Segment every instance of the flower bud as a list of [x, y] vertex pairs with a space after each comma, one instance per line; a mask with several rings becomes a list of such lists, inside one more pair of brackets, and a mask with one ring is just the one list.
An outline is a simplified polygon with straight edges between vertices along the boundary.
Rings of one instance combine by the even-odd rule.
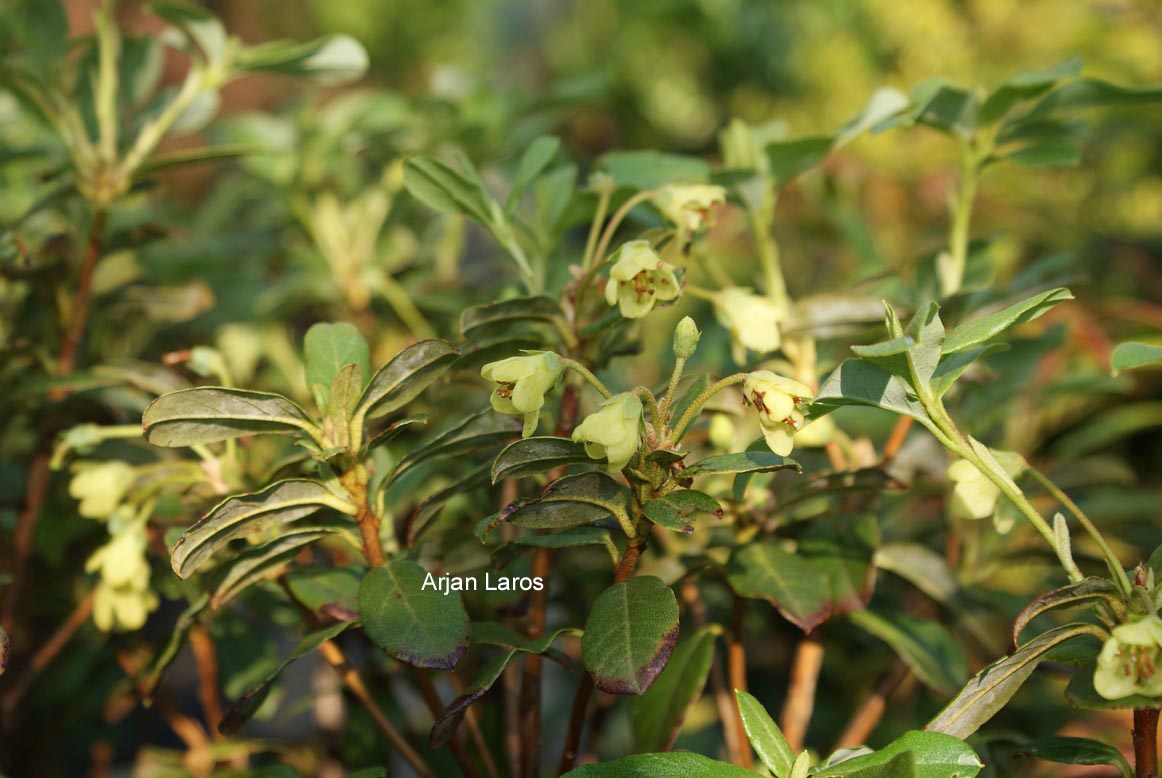
[[606, 299], [610, 306], [619, 305], [621, 315], [627, 318], [641, 318], [650, 312], [657, 302], [671, 301], [678, 298], [681, 292], [673, 266], [663, 261], [646, 240], [635, 240], [623, 244], [614, 255], [615, 262], [605, 289]]
[[781, 336], [779, 326], [785, 315], [784, 309], [766, 297], [754, 294], [749, 290], [741, 288], [727, 288], [715, 296], [715, 306], [716, 316], [720, 323], [729, 330], [732, 342], [731, 355], [737, 364], [745, 364], [747, 350], [763, 353], [774, 351], [781, 346]]
[[528, 437], [534, 433], [538, 424], [540, 411], [544, 404], [546, 394], [554, 388], [564, 368], [558, 355], [552, 352], [532, 352], [525, 356], [513, 357], [486, 364], [481, 368], [481, 376], [496, 385], [490, 399], [491, 407], [500, 413], [524, 416], [523, 436]]
[[996, 509], [1000, 491], [983, 473], [967, 460], [959, 460], [948, 467], [948, 477], [954, 484], [950, 507], [951, 516], [963, 519], [983, 519], [992, 516]]
[[726, 192], [723, 187], [710, 185], [670, 185], [662, 188], [654, 195], [653, 202], [666, 218], [688, 234], [693, 234], [704, 228], [714, 225], [713, 208], [725, 202]]
[[673, 351], [678, 358], [688, 359], [695, 353], [700, 337], [700, 333], [692, 317], [685, 316], [678, 324], [675, 330], [673, 342]]
[[783, 377], [769, 371], [757, 371], [749, 374], [743, 384], [744, 400], [754, 406], [759, 414], [760, 428], [771, 451], [781, 456], [788, 456], [793, 449], [795, 433], [804, 426], [805, 419], [798, 406], [811, 400], [813, 394], [810, 388], [795, 380]]
[[619, 471], [626, 465], [636, 452], [640, 444], [640, 425], [642, 413], [642, 405], [640, 399], [632, 393], [621, 393], [603, 402], [599, 411], [587, 417], [573, 432], [573, 440], [583, 442], [588, 456], [595, 459], [607, 459], [609, 471]]
[[1116, 627], [1100, 652], [1094, 676], [1094, 689], [1104, 698], [1114, 700], [1137, 694], [1149, 697], [1162, 696], [1162, 628], [1162, 620], [1155, 615], [1151, 615]]

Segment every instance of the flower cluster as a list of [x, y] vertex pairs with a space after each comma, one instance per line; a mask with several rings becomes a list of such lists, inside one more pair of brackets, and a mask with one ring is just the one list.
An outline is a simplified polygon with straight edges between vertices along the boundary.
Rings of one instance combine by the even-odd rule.
[[1100, 652], [1094, 677], [1094, 688], [1103, 698], [1114, 700], [1133, 695], [1142, 695], [1148, 697], [1162, 697], [1162, 669], [1159, 665], [1162, 660], [1162, 621], [1156, 614], [1115, 627]]
[[805, 420], [799, 406], [812, 400], [813, 392], [809, 387], [795, 380], [783, 377], [769, 371], [757, 371], [749, 374], [743, 384], [744, 400], [755, 407], [759, 414], [759, 424], [770, 451], [783, 456], [789, 455], [793, 449], [795, 433], [803, 427]]
[[151, 570], [146, 557], [146, 540], [141, 525], [131, 519], [114, 532], [112, 539], [91, 555], [84, 566], [87, 573], [100, 573], [101, 579], [94, 592], [93, 619], [97, 627], [104, 632], [137, 630], [143, 626], [148, 616], [159, 604], [158, 596], [150, 587]]

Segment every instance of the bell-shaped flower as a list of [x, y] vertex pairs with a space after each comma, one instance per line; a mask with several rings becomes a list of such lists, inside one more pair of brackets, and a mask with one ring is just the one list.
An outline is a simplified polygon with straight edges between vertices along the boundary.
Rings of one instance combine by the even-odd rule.
[[148, 589], [141, 591], [130, 588], [115, 588], [102, 581], [94, 588], [93, 619], [96, 626], [103, 632], [120, 631], [131, 631], [139, 629], [144, 625], [149, 614], [159, 606], [159, 599], [156, 593]]
[[992, 516], [996, 510], [1000, 493], [998, 488], [978, 469], [968, 460], [959, 460], [948, 467], [948, 477], [954, 484], [950, 506], [951, 516], [962, 519], [983, 519]]
[[747, 350], [763, 353], [774, 351], [781, 346], [780, 322], [786, 317], [783, 308], [764, 296], [755, 294], [748, 289], [733, 287], [721, 291], [715, 297], [715, 310], [718, 321], [730, 332], [732, 357], [737, 364], [745, 364]]
[[140, 525], [130, 525], [116, 532], [110, 541], [92, 554], [85, 564], [85, 572], [100, 574], [102, 579], [95, 588], [93, 614], [94, 624], [103, 631], [138, 629], [144, 624], [149, 613], [158, 608], [159, 598], [150, 588], [151, 571], [146, 556], [146, 541]]
[[134, 467], [127, 463], [119, 460], [94, 463], [78, 463], [69, 484], [69, 494], [80, 501], [78, 512], [84, 517], [98, 519], [107, 519], [115, 510], [136, 480], [137, 473]]
[[544, 404], [546, 394], [553, 389], [560, 377], [564, 368], [559, 356], [552, 352], [531, 352], [524, 356], [512, 357], [483, 365], [480, 376], [496, 384], [490, 399], [491, 406], [500, 413], [524, 416], [523, 436], [528, 437], [534, 433], [538, 424], [540, 411]]
[[642, 405], [640, 399], [632, 393], [623, 393], [614, 396], [602, 403], [600, 410], [584, 419], [575, 429], [572, 436], [574, 441], [583, 441], [587, 455], [595, 459], [607, 459], [609, 471], [620, 471], [635, 454], [640, 444], [640, 425], [642, 414]]
[[1162, 621], [1155, 614], [1144, 618], [1115, 627], [1100, 652], [1094, 676], [1094, 689], [1104, 698], [1113, 700], [1135, 695], [1150, 697], [1162, 696], [1162, 628]]
[[781, 456], [788, 456], [793, 449], [795, 433], [804, 426], [804, 416], [798, 407], [805, 402], [809, 402], [813, 395], [812, 390], [800, 382], [776, 374], [770, 371], [755, 371], [748, 375], [743, 384], [744, 400], [758, 410], [760, 428], [771, 451]]
[[623, 244], [613, 257], [614, 263], [605, 290], [606, 300], [610, 306], [619, 306], [621, 315], [627, 318], [641, 318], [650, 312], [657, 302], [672, 301], [679, 297], [681, 292], [673, 266], [663, 261], [646, 240], [635, 240]]
[[708, 185], [669, 185], [659, 189], [652, 199], [655, 205], [664, 216], [687, 234], [693, 234], [706, 227], [714, 226], [713, 210], [726, 201], [726, 191], [722, 186]]

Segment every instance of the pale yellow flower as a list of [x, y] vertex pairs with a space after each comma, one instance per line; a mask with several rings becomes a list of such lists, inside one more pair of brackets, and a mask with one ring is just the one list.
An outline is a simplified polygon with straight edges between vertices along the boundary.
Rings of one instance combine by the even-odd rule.
[[606, 302], [611, 306], [618, 306], [623, 317], [630, 318], [641, 318], [648, 314], [658, 302], [667, 302], [677, 299], [681, 292], [673, 266], [662, 260], [646, 240], [635, 240], [623, 244], [613, 257], [614, 263], [605, 290]]
[[669, 185], [660, 189], [653, 197], [654, 204], [666, 218], [688, 234], [693, 234], [705, 227], [713, 226], [714, 222], [713, 210], [726, 201], [726, 191], [722, 186], [708, 185]]
[[776, 374], [770, 371], [755, 371], [748, 375], [743, 385], [744, 400], [753, 405], [758, 412], [761, 431], [771, 451], [782, 456], [788, 456], [793, 449], [795, 433], [804, 426], [804, 417], [798, 407], [812, 398], [813, 394], [810, 388], [800, 382]]
[[640, 424], [642, 413], [642, 405], [640, 399], [632, 393], [622, 393], [602, 402], [601, 410], [587, 417], [573, 432], [573, 441], [583, 441], [586, 452], [592, 459], [607, 459], [609, 471], [620, 471], [635, 454], [640, 444]]
[[784, 317], [784, 310], [768, 298], [754, 293], [747, 289], [732, 287], [721, 291], [715, 297], [715, 310], [718, 321], [730, 332], [732, 357], [737, 364], [745, 364], [747, 349], [761, 354], [777, 350], [781, 344], [780, 323]]
[[1162, 667], [1158, 667], [1162, 659], [1162, 621], [1155, 614], [1147, 617], [1115, 627], [1100, 652], [1094, 677], [1094, 689], [1104, 698], [1113, 700], [1135, 695], [1150, 697], [1162, 697]]
[[996, 509], [1000, 491], [983, 473], [967, 460], [959, 460], [948, 467], [948, 477], [954, 484], [950, 506], [952, 516], [963, 519], [983, 519], [992, 516]]
[[546, 395], [556, 384], [563, 370], [563, 365], [558, 355], [552, 352], [537, 352], [524, 356], [512, 357], [484, 365], [481, 370], [482, 377], [496, 384], [490, 399], [491, 406], [500, 413], [524, 416], [524, 438], [535, 432]]

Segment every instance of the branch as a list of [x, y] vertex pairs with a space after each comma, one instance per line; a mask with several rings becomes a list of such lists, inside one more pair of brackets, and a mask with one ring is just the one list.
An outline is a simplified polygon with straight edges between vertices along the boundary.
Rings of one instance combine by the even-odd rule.
[[789, 744], [794, 751], [802, 750], [808, 726], [813, 712], [817, 682], [821, 668], [824, 651], [823, 644], [817, 636], [807, 635], [799, 643], [794, 656], [789, 687], [786, 700], [782, 711], [780, 725]]

